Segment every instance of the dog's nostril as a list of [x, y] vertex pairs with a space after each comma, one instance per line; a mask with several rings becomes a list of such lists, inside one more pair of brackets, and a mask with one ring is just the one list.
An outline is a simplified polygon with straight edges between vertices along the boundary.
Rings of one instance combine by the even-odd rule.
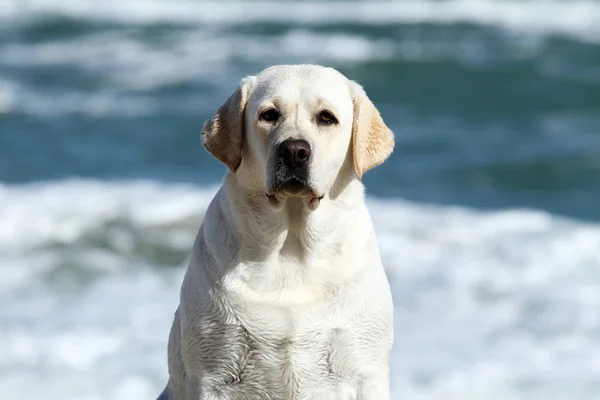
[[292, 157], [292, 151], [289, 146], [280, 145], [279, 148], [279, 155], [284, 159], [291, 159]]
[[308, 151], [302, 148], [298, 150], [298, 159], [301, 161], [305, 161], [308, 157]]

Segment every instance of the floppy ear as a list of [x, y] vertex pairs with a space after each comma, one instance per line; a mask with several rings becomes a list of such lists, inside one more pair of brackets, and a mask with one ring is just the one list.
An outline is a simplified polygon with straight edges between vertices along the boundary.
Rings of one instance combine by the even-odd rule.
[[241, 164], [245, 132], [245, 124], [244, 119], [246, 103], [254, 83], [255, 78], [251, 76], [242, 80], [236, 90], [205, 124], [202, 131], [202, 141], [207, 150], [215, 157], [229, 167], [230, 170], [235, 173]]
[[374, 167], [384, 162], [392, 153], [394, 146], [394, 136], [391, 130], [386, 126], [374, 105], [367, 96], [363, 88], [352, 80], [350, 91], [352, 96], [354, 111], [354, 116], [352, 138], [353, 160], [356, 176], [360, 179], [365, 172]]

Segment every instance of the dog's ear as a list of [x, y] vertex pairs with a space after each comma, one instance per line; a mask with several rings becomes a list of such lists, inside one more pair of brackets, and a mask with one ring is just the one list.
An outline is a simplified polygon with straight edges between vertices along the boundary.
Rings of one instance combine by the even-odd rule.
[[377, 109], [367, 96], [363, 88], [355, 82], [350, 81], [350, 92], [353, 100], [354, 114], [352, 137], [353, 160], [355, 172], [358, 179], [368, 170], [384, 162], [391, 154], [394, 148], [395, 141], [393, 133], [385, 124]]
[[249, 76], [241, 81], [236, 90], [205, 124], [202, 131], [202, 141], [207, 150], [215, 157], [229, 167], [230, 170], [235, 173], [241, 164], [245, 132], [245, 123], [244, 119], [246, 104], [250, 93], [254, 85], [255, 77]]

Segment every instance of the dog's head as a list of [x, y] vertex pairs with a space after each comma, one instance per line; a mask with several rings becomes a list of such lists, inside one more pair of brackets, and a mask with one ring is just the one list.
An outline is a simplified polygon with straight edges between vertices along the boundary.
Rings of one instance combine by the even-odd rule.
[[351, 157], [349, 172], [359, 180], [366, 171], [378, 165], [388, 158], [394, 148], [394, 136], [384, 123], [378, 111], [360, 86], [333, 69], [310, 65], [277, 66], [266, 69], [258, 75], [244, 78], [237, 89], [204, 126], [202, 134], [204, 146], [218, 159], [227, 165], [234, 174], [241, 168], [244, 172], [245, 178], [261, 186], [268, 197], [274, 200], [295, 197], [307, 197], [314, 206], [326, 195], [344, 169], [345, 161]]

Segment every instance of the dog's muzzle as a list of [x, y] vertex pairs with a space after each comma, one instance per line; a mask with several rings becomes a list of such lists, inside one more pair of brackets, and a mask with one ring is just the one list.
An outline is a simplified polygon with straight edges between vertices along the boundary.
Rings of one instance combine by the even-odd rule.
[[277, 147], [274, 162], [274, 175], [272, 181], [271, 187], [266, 194], [272, 202], [277, 201], [276, 197], [301, 197], [309, 199], [310, 204], [317, 202], [324, 197], [319, 195], [310, 187], [309, 178], [309, 168], [312, 152], [311, 146], [306, 140], [296, 139], [289, 139], [280, 143]]
[[279, 144], [276, 150], [275, 174], [272, 187], [274, 192], [280, 191], [289, 196], [300, 195], [308, 189], [309, 165], [311, 154], [311, 148], [309, 143], [305, 140], [293, 139], [288, 139]]

